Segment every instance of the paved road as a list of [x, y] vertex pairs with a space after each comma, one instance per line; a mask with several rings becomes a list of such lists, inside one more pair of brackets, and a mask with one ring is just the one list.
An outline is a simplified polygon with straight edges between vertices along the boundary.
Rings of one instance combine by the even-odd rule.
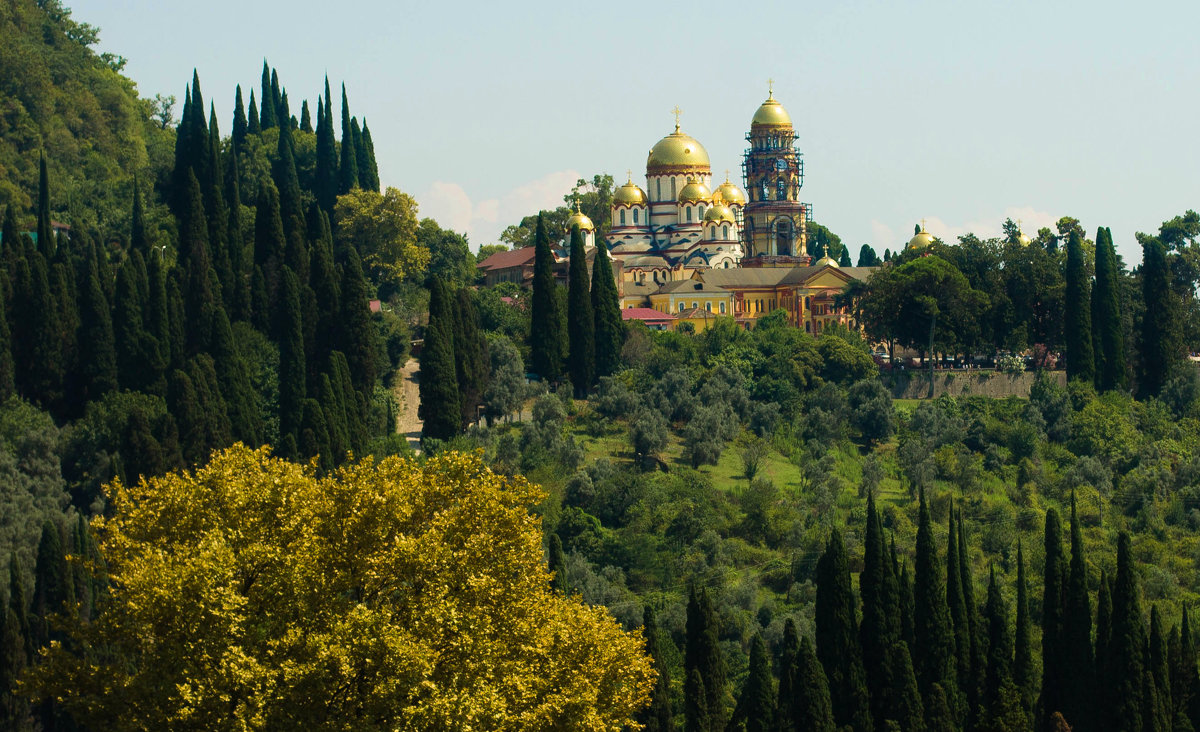
[[406, 435], [407, 440], [411, 448], [416, 452], [420, 452], [420, 438], [422, 427], [422, 421], [418, 418], [419, 396], [419, 363], [414, 359], [409, 359], [399, 373], [394, 383], [394, 395], [400, 407], [397, 422], [397, 431]]

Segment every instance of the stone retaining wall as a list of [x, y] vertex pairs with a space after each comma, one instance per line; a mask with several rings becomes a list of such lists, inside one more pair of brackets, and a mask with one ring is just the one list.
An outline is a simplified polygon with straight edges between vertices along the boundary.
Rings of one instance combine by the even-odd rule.
[[[990, 370], [949, 370], [934, 372], [933, 383], [934, 389], [933, 397], [948, 395], [954, 396], [977, 395], [999, 398], [1014, 396], [1028, 399], [1031, 388], [1037, 377], [1037, 372], [1029, 371], [1018, 374], [1008, 374]], [[928, 371], [907, 370], [884, 373], [882, 377], [884, 384], [889, 387], [894, 398], [911, 399], [924, 399], [930, 397]], [[1045, 372], [1065, 388], [1067, 376], [1063, 370]]]

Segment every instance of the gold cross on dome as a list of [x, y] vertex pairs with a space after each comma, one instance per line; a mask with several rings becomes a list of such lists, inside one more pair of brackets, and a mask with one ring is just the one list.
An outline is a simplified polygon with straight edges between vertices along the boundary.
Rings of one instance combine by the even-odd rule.
[[1018, 223], [1017, 221], [1019, 231], [1023, 231], [1022, 225], [1023, 223], [1022, 219], [1018, 219]]
[[926, 228], [926, 219], [922, 217], [921, 224], [921, 231], [924, 232]]
[[627, 169], [627, 176], [628, 182], [632, 182], [632, 173], [631, 169]]
[[730, 171], [729, 169], [725, 169], [725, 174], [726, 182], [729, 182], [729, 177]]
[[773, 87], [774, 81], [773, 77], [768, 79], [769, 91], [769, 97], [773, 97]]
[[677, 105], [671, 110], [675, 117], [675, 126], [677, 132], [680, 128], [680, 116], [682, 111]]

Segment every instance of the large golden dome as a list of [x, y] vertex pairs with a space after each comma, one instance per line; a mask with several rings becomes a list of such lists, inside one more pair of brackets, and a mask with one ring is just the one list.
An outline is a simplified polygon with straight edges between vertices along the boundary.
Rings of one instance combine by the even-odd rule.
[[591, 219], [580, 211], [578, 201], [575, 202], [575, 212], [566, 220], [566, 227], [569, 232], [576, 226], [583, 232], [595, 231], [595, 227]]
[[753, 116], [751, 128], [760, 127], [785, 127], [789, 128], [793, 126], [789, 115], [779, 102], [775, 100], [772, 91], [767, 98], [760, 106]]
[[715, 222], [736, 223], [733, 213], [728, 206], [723, 203], [718, 202], [706, 211], [704, 218], [704, 222]]
[[710, 202], [713, 197], [711, 190], [701, 181], [689, 177], [688, 182], [679, 193], [678, 198], [678, 203], [689, 203]]
[[709, 156], [704, 147], [695, 139], [679, 130], [678, 124], [673, 133], [661, 139], [649, 152], [647, 163], [647, 175], [664, 175], [686, 173], [711, 173]]
[[648, 201], [646, 193], [638, 186], [630, 180], [615, 191], [613, 195], [613, 203], [616, 205], [646, 205]]
[[713, 202], [722, 202], [728, 205], [739, 205], [743, 206], [747, 203], [747, 199], [744, 193], [736, 185], [729, 181], [727, 177], [725, 182], [718, 187], [714, 194]]
[[934, 237], [926, 231], [923, 224], [918, 233], [913, 236], [908, 243], [906, 248], [909, 249], [921, 250], [926, 249], [934, 242]]

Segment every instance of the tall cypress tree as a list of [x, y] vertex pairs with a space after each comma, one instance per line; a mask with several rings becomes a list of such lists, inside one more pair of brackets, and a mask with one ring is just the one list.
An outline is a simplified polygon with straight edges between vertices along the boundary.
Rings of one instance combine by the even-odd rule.
[[276, 124], [281, 126], [288, 121], [283, 106], [284, 97], [276, 69], [271, 69], [270, 84], [270, 97], [275, 109]]
[[1051, 714], [1062, 712], [1065, 696], [1067, 670], [1065, 665], [1063, 648], [1066, 568], [1062, 551], [1062, 535], [1060, 518], [1055, 508], [1048, 508], [1046, 514], [1044, 536], [1044, 553], [1045, 559], [1042, 610], [1042, 651], [1043, 667], [1041, 696], [1039, 706], [1042, 711], [1043, 726], [1049, 726]]
[[180, 248], [186, 273], [185, 287], [186, 328], [188, 353], [194, 355], [204, 350], [211, 340], [212, 320], [217, 303], [217, 296], [214, 292], [206, 218], [198, 181], [194, 174], [189, 173], [188, 184], [188, 203], [184, 217], [180, 221]]
[[1197, 672], [1197, 654], [1194, 635], [1191, 628], [1189, 611], [1186, 602], [1182, 609], [1182, 618], [1180, 632], [1180, 653], [1175, 675], [1178, 680], [1172, 687], [1172, 696], [1176, 711], [1176, 729], [1186, 729], [1190, 726], [1194, 729], [1200, 705], [1200, 676]]
[[794, 683], [792, 718], [796, 723], [795, 732], [833, 732], [836, 728], [827, 678], [808, 638], [804, 637], [800, 642], [793, 673]]
[[774, 705], [770, 661], [766, 647], [760, 634], [756, 634], [752, 639], [749, 663], [749, 673], [742, 690], [733, 723], [741, 723], [746, 732], [774, 732]]
[[578, 226], [573, 226], [571, 234], [567, 316], [569, 343], [569, 371], [576, 398], [584, 398], [595, 379], [595, 343], [594, 322], [589, 289], [587, 261], [582, 232]]
[[[647, 732], [673, 732], [675, 728], [670, 695], [670, 677], [662, 646], [663, 640], [660, 634], [653, 609], [648, 605], [643, 608], [643, 625], [646, 649], [653, 661], [656, 675], [649, 706], [640, 713], [638, 720], [644, 727]], [[552, 539], [557, 538], [557, 534], [553, 534]]]
[[794, 698], [796, 687], [796, 666], [800, 643], [793, 617], [788, 617], [785, 622], [782, 641], [779, 653], [779, 682], [777, 688], [775, 715], [777, 728], [782, 731], [795, 729], [799, 723], [794, 714]]
[[[1095, 676], [1097, 683], [1097, 689], [1102, 693], [1106, 693], [1110, 686], [1108, 671], [1110, 664], [1110, 651], [1112, 636], [1112, 583], [1106, 571], [1102, 569], [1097, 600], [1097, 608], [1095, 650]], [[1100, 704], [1097, 715], [1107, 711], [1104, 704]]]
[[272, 88], [271, 69], [264, 58], [261, 80], [261, 93], [260, 128], [264, 130], [277, 126], [277, 105]]
[[1094, 661], [1092, 644], [1091, 609], [1083, 550], [1081, 530], [1077, 514], [1075, 496], [1072, 492], [1070, 525], [1071, 543], [1071, 555], [1064, 607], [1062, 648], [1065, 667], [1062, 711], [1069, 722], [1087, 727], [1092, 725], [1091, 713], [1094, 707]]
[[279, 286], [280, 269], [283, 263], [286, 246], [286, 238], [280, 212], [280, 204], [278, 192], [272, 184], [260, 185], [255, 217], [254, 264], [262, 269], [267, 291], [268, 298], [273, 299]]
[[55, 255], [55, 243], [50, 212], [50, 203], [49, 180], [46, 158], [43, 150], [39, 159], [39, 189], [37, 213], [37, 248], [48, 261]]
[[598, 242], [593, 267], [590, 295], [594, 324], [595, 358], [595, 377], [612, 375], [619, 370], [621, 349], [624, 341], [624, 326], [621, 316], [619, 299], [608, 250], [604, 242]]
[[435, 276], [430, 280], [430, 313], [421, 354], [419, 414], [423, 420], [423, 437], [445, 440], [457, 435], [460, 422], [460, 403], [454, 358], [455, 351], [453, 321], [453, 304], [442, 280]]
[[347, 193], [359, 184], [357, 166], [357, 159], [351, 126], [351, 119], [345, 86], [343, 83], [342, 88], [341, 145], [341, 153], [338, 184], [338, 191], [339, 195]]
[[1157, 605], [1152, 605], [1150, 627], [1147, 650], [1147, 669], [1150, 673], [1154, 683], [1155, 693], [1155, 703], [1153, 707], [1154, 728], [1163, 732], [1171, 732], [1174, 715], [1171, 693], [1170, 672], [1166, 637]]
[[1095, 252], [1095, 284], [1092, 294], [1092, 324], [1096, 349], [1096, 387], [1103, 391], [1124, 388], [1126, 379], [1126, 363], [1125, 346], [1120, 305], [1120, 272], [1110, 229], [1101, 227], [1097, 232]]
[[376, 379], [375, 329], [370, 319], [367, 285], [363, 275], [358, 255], [352, 247], [348, 249], [341, 286], [341, 323], [343, 339], [340, 348], [346, 356], [355, 388], [365, 399], [369, 399], [374, 390]]
[[272, 176], [279, 193], [280, 205], [280, 213], [285, 235], [285, 245], [284, 260], [293, 270], [302, 283], [308, 283], [308, 254], [305, 239], [306, 227], [300, 186], [293, 153], [293, 146], [290, 128], [283, 126], [280, 130], [276, 159], [272, 167]]
[[9, 267], [10, 277], [15, 267], [15, 260], [23, 254], [22, 236], [16, 222], [12, 204], [6, 206], [2, 230], [0, 230], [0, 246], [2, 246], [4, 259]]
[[231, 134], [232, 153], [235, 157], [244, 149], [245, 141], [248, 131], [248, 126], [240, 84], [236, 85], [234, 115]]
[[364, 117], [362, 132], [362, 144], [366, 163], [359, 165], [359, 174], [360, 186], [367, 190], [379, 192], [381, 187], [372, 137], [365, 118]]
[[303, 100], [302, 105], [299, 131], [311, 134], [314, 132], [308, 102], [307, 100]]
[[94, 257], [88, 257], [88, 267], [79, 284], [78, 312], [79, 332], [78, 341], [80, 352], [79, 366], [83, 400], [98, 401], [104, 394], [117, 389], [117, 375], [116, 352], [109, 306], [102, 290], [96, 269]]
[[1021, 700], [1022, 708], [1027, 716], [1031, 714], [1035, 697], [1035, 674], [1033, 657], [1027, 583], [1022, 545], [1018, 541], [1017, 560], [1016, 619], [1014, 640], [1013, 680]]
[[962, 568], [958, 558], [958, 540], [954, 509], [952, 501], [948, 513], [948, 533], [946, 563], [946, 603], [953, 633], [957, 686], [963, 693], [959, 703], [964, 705], [960, 711], [970, 712], [968, 698], [971, 682], [970, 629], [968, 625], [967, 615], [960, 572]]
[[969, 653], [967, 698], [968, 702], [969, 722], [978, 722], [973, 717], [980, 707], [987, 661], [986, 656], [986, 626], [979, 614], [979, 605], [976, 601], [973, 576], [968, 554], [966, 529], [961, 507], [958, 511], [957, 558], [960, 564], [959, 574], [963, 593], [968, 631]]
[[1142, 240], [1143, 250], [1142, 279], [1144, 310], [1142, 321], [1141, 344], [1138, 377], [1139, 392], [1144, 396], [1151, 397], [1158, 395], [1180, 358], [1177, 315], [1178, 310], [1170, 283], [1170, 272], [1163, 243], [1156, 237], [1143, 236]]
[[315, 330], [317, 353], [327, 353], [337, 348], [339, 338], [340, 294], [339, 275], [334, 264], [332, 236], [327, 215], [315, 202], [310, 207], [308, 217], [308, 236], [311, 243], [310, 283], [317, 302], [321, 304]]
[[1117, 570], [1112, 595], [1112, 620], [1108, 676], [1109, 686], [1103, 698], [1109, 703], [1108, 716], [1111, 728], [1121, 730], [1143, 730], [1143, 675], [1145, 671], [1144, 647], [1146, 643], [1140, 597], [1128, 534], [1122, 531], [1118, 537]]
[[150, 391], [160, 396], [165, 395], [165, 383], [166, 370], [172, 361], [172, 344], [168, 296], [165, 267], [160, 255], [147, 261], [148, 295], [146, 308], [143, 314], [144, 329], [153, 340], [152, 360], [149, 365], [150, 369]]
[[[17, 683], [29, 661], [26, 648], [28, 627], [22, 628], [21, 618], [11, 602], [8, 606], [0, 607], [0, 727], [9, 730], [17, 730], [26, 729], [26, 721], [29, 713], [28, 702], [16, 691]], [[15, 569], [16, 556], [14, 552], [10, 560], [10, 577], [19, 583], [19, 576]], [[16, 596], [13, 590], [20, 591], [19, 586], [13, 585], [10, 589], [10, 596], [23, 602], [23, 596]]]
[[250, 94], [250, 99], [247, 114], [247, 133], [251, 135], [261, 135], [261, 125], [260, 116], [253, 88]]
[[[307, 370], [303, 337], [303, 321], [300, 299], [300, 285], [294, 273], [284, 265], [282, 272], [279, 300], [275, 318], [275, 325], [280, 353], [279, 392], [280, 439], [290, 435], [299, 450], [306, 388]], [[284, 453], [285, 458], [297, 457]]]
[[849, 726], [856, 731], [873, 729], [866, 675], [862, 661], [862, 653], [858, 638], [854, 596], [851, 588], [847, 557], [841, 534], [834, 528], [816, 568], [817, 584], [814, 612], [818, 657], [824, 667], [829, 683], [835, 723], [840, 727]]
[[369, 163], [361, 129], [359, 125], [356, 117], [351, 117], [351, 135], [354, 147], [355, 159], [355, 165], [358, 178], [359, 187], [367, 190], [368, 186], [364, 185], [365, 174]]
[[559, 297], [553, 271], [554, 257], [545, 230], [542, 216], [540, 212], [535, 231], [535, 260], [532, 298], [530, 344], [533, 371], [546, 381], [557, 381], [562, 374], [563, 359], [566, 343]]
[[[706, 729], [715, 732], [724, 728], [725, 721], [726, 683], [726, 671], [723, 655], [720, 648], [716, 616], [706, 591], [702, 588], [698, 593], [693, 586], [689, 594], [686, 624], [686, 643], [684, 663], [685, 672], [690, 676], [695, 672], [702, 682], [699, 687], [703, 694], [702, 706], [708, 725]], [[689, 707], [699, 701], [689, 699]]]
[[214, 314], [211, 343], [208, 350], [214, 360], [218, 382], [227, 405], [227, 410], [234, 438], [250, 446], [259, 446], [262, 442], [262, 416], [259, 411], [257, 397], [251, 384], [247, 367], [235, 344], [230, 323], [224, 308], [217, 307]]
[[326, 77], [323, 108], [318, 117], [316, 164], [316, 178], [315, 191], [318, 203], [328, 216], [332, 217], [338, 191], [338, 159], [334, 133], [330, 92], [328, 77]]
[[[940, 718], [942, 704], [953, 710], [957, 708], [956, 675], [952, 629], [932, 525], [923, 490], [920, 497], [919, 521], [916, 543], [914, 601], [914, 663], [922, 689], [927, 717]], [[939, 689], [942, 699], [935, 699], [934, 686]]]
[[135, 177], [133, 188], [133, 200], [131, 224], [130, 251], [139, 251], [144, 259], [148, 259], [151, 255], [151, 245], [146, 228], [144, 205], [141, 197], [139, 180]]
[[867, 677], [875, 729], [886, 729], [886, 720], [898, 718], [900, 711], [894, 707], [898, 700], [892, 692], [897, 674], [903, 673], [892, 666], [893, 646], [901, 642], [899, 601], [897, 582], [884, 540], [873, 492], [868, 494], [867, 519], [864, 543], [864, 564], [860, 579], [863, 612], [860, 633], [864, 667]]
[[35, 634], [37, 643], [44, 646], [51, 638], [51, 616], [64, 611], [74, 600], [72, 575], [66, 560], [60, 527], [48, 519], [43, 524], [42, 531], [37, 550], [37, 561], [35, 569], [35, 585], [32, 608], [37, 628]]
[[461, 430], [474, 422], [486, 388], [489, 374], [489, 359], [487, 342], [479, 329], [478, 318], [469, 290], [465, 287], [457, 289], [454, 308], [454, 346], [460, 402]]
[[225, 198], [228, 203], [229, 219], [227, 230], [227, 245], [231, 282], [222, 282], [226, 310], [233, 321], [247, 320], [250, 314], [248, 257], [246, 255], [239, 177], [240, 179], [239, 163], [236, 155], [229, 155], [226, 176], [226, 194]]
[[1064, 307], [1064, 331], [1066, 342], [1067, 374], [1069, 378], [1078, 378], [1090, 381], [1094, 380], [1095, 369], [1092, 336], [1090, 286], [1081, 238], [1078, 230], [1072, 230], [1068, 238], [1065, 276], [1066, 288]]
[[698, 669], [692, 669], [687, 672], [687, 681], [684, 688], [685, 708], [685, 732], [711, 732], [713, 727], [708, 715], [707, 695], [703, 680]]

